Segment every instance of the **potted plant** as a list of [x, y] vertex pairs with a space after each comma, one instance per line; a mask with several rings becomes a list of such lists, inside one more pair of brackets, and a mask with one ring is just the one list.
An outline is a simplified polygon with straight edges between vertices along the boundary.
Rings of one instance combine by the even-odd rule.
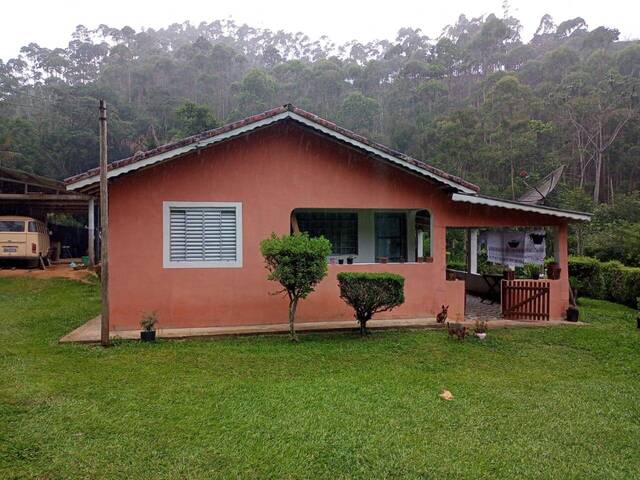
[[144, 314], [141, 321], [141, 325], [142, 329], [140, 333], [140, 337], [141, 341], [150, 342], [155, 341], [156, 337], [156, 332], [155, 327], [158, 322], [158, 320], [156, 312], [150, 312]]
[[572, 322], [577, 322], [579, 319], [579, 310], [576, 306], [572, 305], [571, 305], [567, 308], [566, 315], [566, 320]]
[[477, 319], [475, 323], [474, 332], [476, 337], [477, 337], [483, 341], [486, 337], [488, 328], [488, 324], [487, 320], [485, 320]]
[[523, 272], [526, 278], [537, 280], [540, 278], [540, 269], [538, 265], [530, 263], [526, 263], [523, 268]]
[[560, 277], [561, 268], [559, 264], [557, 262], [553, 262], [548, 264], [547, 269], [547, 278], [551, 280], [558, 280]]
[[350, 257], [352, 256], [348, 257], [347, 258], [347, 264], [351, 264], [350, 265], [354, 263], [354, 257]]

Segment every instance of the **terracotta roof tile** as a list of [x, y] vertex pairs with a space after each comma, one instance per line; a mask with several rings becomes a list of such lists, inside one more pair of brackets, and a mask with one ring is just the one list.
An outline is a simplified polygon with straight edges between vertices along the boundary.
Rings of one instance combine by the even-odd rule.
[[[108, 167], [109, 171], [133, 164], [156, 155], [193, 144], [271, 117], [289, 111], [314, 123], [368, 146], [404, 161], [426, 171], [472, 190], [479, 191], [479, 187], [456, 176], [450, 174], [400, 152], [394, 150], [337, 125], [332, 122], [290, 104], [286, 104], [223, 126], [218, 128], [202, 132], [192, 136], [142, 152], [138, 152], [130, 157], [111, 162]], [[95, 168], [65, 179], [65, 183], [70, 184], [99, 175], [99, 168]]]

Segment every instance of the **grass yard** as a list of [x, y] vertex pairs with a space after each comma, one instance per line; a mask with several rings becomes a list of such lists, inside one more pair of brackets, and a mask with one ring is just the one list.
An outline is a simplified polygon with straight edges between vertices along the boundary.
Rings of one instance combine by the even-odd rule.
[[[303, 335], [301, 344], [293, 345], [283, 336], [161, 342], [155, 344], [121, 343], [111, 348], [56, 344], [59, 337], [98, 313], [99, 305], [98, 287], [62, 279], [42, 280], [0, 279], [0, 478], [83, 478], [373, 478], [598, 478], [640, 478], [640, 333], [635, 328], [635, 311], [611, 303], [583, 300], [581, 313], [590, 326], [490, 331], [485, 344], [472, 339], [461, 344], [448, 339], [443, 331], [374, 332], [367, 340], [350, 333]], [[444, 402], [437, 396], [444, 387], [454, 392], [454, 401]]]

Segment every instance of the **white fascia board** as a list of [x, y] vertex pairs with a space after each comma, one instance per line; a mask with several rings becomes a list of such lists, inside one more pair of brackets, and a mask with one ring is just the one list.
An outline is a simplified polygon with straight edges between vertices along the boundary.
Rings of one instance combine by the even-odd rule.
[[503, 208], [559, 217], [579, 221], [591, 221], [591, 215], [589, 214], [562, 210], [514, 202], [506, 201], [479, 196], [454, 193], [451, 198], [455, 202], [461, 202], [486, 206], [498, 207]]
[[424, 176], [437, 180], [438, 182], [446, 184], [459, 191], [471, 194], [476, 192], [469, 188], [405, 161], [395, 156], [389, 154], [376, 148], [346, 136], [342, 134], [303, 117], [293, 112], [290, 112], [290, 118], [335, 138], [369, 152], [417, 173]]
[[[286, 118], [290, 118], [296, 121], [337, 139], [373, 154], [412, 171], [420, 175], [428, 177], [464, 193], [474, 194], [475, 191], [456, 182], [419, 167], [362, 142], [353, 139], [290, 111], [286, 111], [273, 116], [189, 145], [155, 155], [139, 161], [108, 171], [107, 178], [113, 178], [126, 173], [144, 168], [203, 147], [229, 139], [247, 132], [279, 121]], [[76, 190], [99, 182], [99, 174], [67, 185], [67, 190]]]
[[[257, 128], [268, 125], [288, 117], [290, 112], [284, 112], [279, 114], [229, 131], [204, 140], [152, 156], [142, 160], [108, 171], [107, 177], [110, 179], [126, 173], [144, 168], [204, 147], [242, 134]], [[67, 190], [75, 190], [99, 182], [99, 175], [92, 176], [67, 185]]]

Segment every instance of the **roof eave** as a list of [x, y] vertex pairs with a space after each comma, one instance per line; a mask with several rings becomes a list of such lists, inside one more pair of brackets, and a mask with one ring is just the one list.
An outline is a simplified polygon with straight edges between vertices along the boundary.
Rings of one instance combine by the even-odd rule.
[[575, 221], [586, 222], [591, 221], [592, 215], [588, 213], [565, 210], [550, 207], [534, 205], [513, 201], [497, 199], [480, 195], [474, 195], [455, 193], [451, 196], [453, 201], [485, 206], [504, 208], [512, 210], [520, 211], [564, 218]]

